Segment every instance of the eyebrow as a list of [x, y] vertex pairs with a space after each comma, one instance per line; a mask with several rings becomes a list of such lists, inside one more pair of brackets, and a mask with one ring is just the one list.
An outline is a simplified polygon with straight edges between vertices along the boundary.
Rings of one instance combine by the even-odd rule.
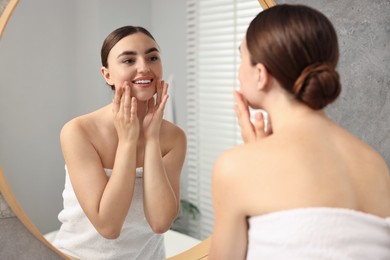
[[[118, 58], [122, 56], [129, 55], [135, 55], [138, 53], [134, 51], [125, 51], [121, 53], [116, 57]], [[154, 52], [159, 52], [159, 50], [155, 47], [154, 47], [147, 49], [145, 52], [145, 54], [148, 54]]]

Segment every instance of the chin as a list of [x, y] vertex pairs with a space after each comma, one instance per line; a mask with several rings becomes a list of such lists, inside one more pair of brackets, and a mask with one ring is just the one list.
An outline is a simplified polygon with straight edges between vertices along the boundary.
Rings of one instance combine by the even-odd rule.
[[254, 103], [249, 100], [247, 100], [248, 104], [249, 107], [255, 109], [261, 109], [261, 105], [260, 107], [258, 104]]
[[145, 102], [149, 100], [154, 97], [154, 93], [153, 95], [148, 94], [150, 95], [136, 95], [134, 96], [138, 101]]

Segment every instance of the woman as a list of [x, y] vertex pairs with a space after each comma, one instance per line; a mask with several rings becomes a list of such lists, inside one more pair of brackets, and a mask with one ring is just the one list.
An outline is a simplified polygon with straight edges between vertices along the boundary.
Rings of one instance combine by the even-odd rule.
[[[341, 87], [336, 67], [339, 55], [337, 36], [332, 24], [323, 14], [311, 8], [299, 5], [277, 5], [258, 14], [250, 24], [240, 47], [241, 63], [239, 71], [240, 91], [235, 93], [237, 118], [240, 126], [244, 144], [227, 151], [217, 159], [213, 172], [213, 203], [215, 211], [215, 222], [209, 259], [390, 259], [390, 182], [389, 171], [384, 160], [377, 152], [327, 117], [323, 109], [339, 95]], [[261, 113], [256, 114], [255, 123], [251, 124], [248, 106], [257, 109], [264, 109], [269, 115], [268, 131], [264, 131], [264, 120]]]
[[101, 71], [106, 82], [116, 92], [113, 102], [93, 112], [76, 118], [66, 123], [61, 132], [61, 144], [66, 165], [66, 180], [64, 193], [64, 208], [59, 215], [62, 226], [54, 242], [55, 246], [70, 256], [81, 259], [165, 259], [163, 233], [169, 229], [178, 212], [180, 197], [180, 175], [186, 152], [186, 138], [184, 132], [177, 126], [163, 119], [164, 108], [168, 98], [167, 84], [162, 81], [162, 66], [158, 46], [153, 37], [147, 30], [141, 27], [125, 26], [114, 31], [105, 39], [101, 51], [102, 66]]

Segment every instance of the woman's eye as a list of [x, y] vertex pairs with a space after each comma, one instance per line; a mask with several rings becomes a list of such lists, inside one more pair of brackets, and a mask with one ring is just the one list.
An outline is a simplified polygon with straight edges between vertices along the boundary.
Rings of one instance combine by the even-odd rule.
[[128, 64], [134, 63], [136, 61], [133, 59], [127, 59], [123, 61], [123, 63]]
[[154, 56], [150, 57], [151, 62], [152, 61], [156, 61], [159, 60], [159, 57], [157, 56]]

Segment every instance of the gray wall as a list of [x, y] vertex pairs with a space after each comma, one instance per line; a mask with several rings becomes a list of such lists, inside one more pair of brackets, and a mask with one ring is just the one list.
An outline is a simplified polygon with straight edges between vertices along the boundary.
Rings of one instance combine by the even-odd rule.
[[[110, 102], [112, 98], [112, 92], [105, 84], [100, 72], [100, 47], [106, 35], [121, 25], [140, 25], [150, 30], [158, 42], [162, 50], [165, 77], [175, 73], [175, 96], [185, 96], [185, 1], [179, 0], [162, 1], [158, 0], [101, 0], [97, 1], [61, 0], [35, 0], [33, 1], [20, 1], [11, 18], [0, 42], [0, 164], [14, 193], [22, 206], [35, 225], [44, 233], [57, 229], [60, 224], [56, 218], [63, 205], [61, 194], [64, 183], [64, 165], [59, 142], [59, 133], [64, 123], [76, 116], [89, 112]], [[179, 99], [175, 102], [178, 107], [177, 124], [186, 129], [186, 114], [185, 99]], [[183, 176], [185, 180], [185, 170]]]
[[339, 71], [342, 83], [342, 92], [335, 104], [331, 104], [327, 110], [330, 117], [376, 149], [383, 155], [388, 165], [390, 166], [390, 67], [390, 0], [351, 0], [347, 1], [333, 0], [275, 0], [279, 4], [284, 3], [305, 4], [321, 11], [329, 18], [334, 25], [339, 37], [340, 53]]

